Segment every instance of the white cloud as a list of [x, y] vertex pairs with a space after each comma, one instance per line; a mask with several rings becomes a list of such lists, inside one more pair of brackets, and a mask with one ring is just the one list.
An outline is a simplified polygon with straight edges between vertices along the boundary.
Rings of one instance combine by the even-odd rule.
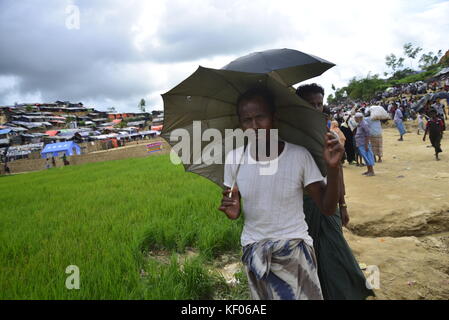
[[[47, 101], [69, 99], [100, 107], [113, 106], [120, 111], [135, 109], [140, 98], [146, 98], [148, 106], [161, 108], [162, 104], [161, 94], [166, 92], [195, 71], [198, 65], [219, 68], [241, 55], [260, 50], [286, 47], [317, 55], [338, 65], [321, 76], [306, 82], [319, 82], [330, 93], [331, 84], [341, 87], [351, 78], [365, 76], [368, 72], [381, 74], [385, 71], [384, 56], [390, 53], [402, 54], [402, 44], [409, 42], [419, 45], [427, 51], [447, 50], [449, 2], [426, 0], [418, 2], [402, 0], [390, 1], [301, 1], [287, 0], [231, 1], [205, 0], [183, 1], [85, 1], [48, 1], [44, 7], [31, 0], [17, 1], [3, 0], [0, 4], [0, 76], [6, 77], [0, 83], [0, 104], [7, 104], [41, 97]], [[72, 3], [79, 6], [81, 15], [81, 29], [68, 31], [64, 27], [64, 6]]]

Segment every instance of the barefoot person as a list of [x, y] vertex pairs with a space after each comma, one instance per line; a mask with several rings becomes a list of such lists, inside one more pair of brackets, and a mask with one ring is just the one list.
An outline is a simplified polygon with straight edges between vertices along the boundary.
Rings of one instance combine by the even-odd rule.
[[357, 132], [355, 137], [356, 141], [356, 146], [360, 155], [361, 155], [367, 166], [368, 171], [362, 174], [368, 176], [374, 176], [375, 174], [373, 169], [374, 165], [374, 156], [371, 147], [369, 139], [370, 135], [370, 131], [368, 126], [364, 118], [362, 113], [356, 113], [355, 118], [358, 125], [357, 128]]
[[395, 112], [394, 117], [394, 122], [399, 132], [400, 136], [401, 137], [397, 140], [399, 141], [403, 141], [403, 136], [406, 132], [405, 127], [404, 129], [403, 119], [404, 117], [400, 106], [398, 106]]
[[[327, 166], [327, 185], [323, 183], [323, 178], [309, 151], [303, 147], [279, 140], [277, 156], [273, 161], [277, 161], [277, 171], [270, 175], [261, 175], [259, 169], [260, 163], [257, 155], [252, 164], [246, 161], [240, 165], [234, 164], [233, 159], [240, 159], [243, 152], [245, 158], [251, 157], [253, 145], [249, 143], [246, 152], [243, 147], [235, 149], [227, 155], [224, 173], [224, 183], [228, 188], [223, 194], [223, 199], [219, 210], [224, 211], [229, 219], [238, 219], [243, 208], [245, 218], [241, 241], [243, 249], [243, 261], [247, 275], [252, 299], [279, 299], [286, 300], [323, 299], [321, 288], [317, 272], [317, 265], [312, 238], [308, 235], [303, 209], [303, 193], [306, 189], [323, 214], [332, 215], [335, 211], [339, 197], [339, 168], [344, 149], [329, 132], [325, 136], [325, 147], [323, 151], [323, 157]], [[237, 113], [242, 130], [252, 129], [256, 131], [256, 140], [261, 138], [257, 135], [260, 129], [274, 129], [275, 104], [271, 94], [263, 89], [254, 89], [246, 92], [237, 100]], [[234, 178], [238, 182], [232, 190], [232, 198], [227, 197]], [[268, 133], [266, 144], [271, 143]], [[243, 202], [241, 209], [241, 198]]]
[[[380, 120], [372, 120], [370, 117], [370, 113], [368, 110], [367, 115], [365, 119], [368, 125], [370, 133], [370, 137], [369, 138], [374, 156], [374, 161], [376, 162], [380, 163], [382, 162], [383, 152], [383, 132]], [[376, 155], [379, 159], [376, 161]]]

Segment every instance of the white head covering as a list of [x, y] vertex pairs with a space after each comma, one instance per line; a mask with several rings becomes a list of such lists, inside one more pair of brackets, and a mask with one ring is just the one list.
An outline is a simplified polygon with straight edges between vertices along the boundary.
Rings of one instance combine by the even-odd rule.
[[361, 112], [357, 112], [355, 115], [356, 118], [360, 118], [359, 117], [363, 118], [363, 114]]

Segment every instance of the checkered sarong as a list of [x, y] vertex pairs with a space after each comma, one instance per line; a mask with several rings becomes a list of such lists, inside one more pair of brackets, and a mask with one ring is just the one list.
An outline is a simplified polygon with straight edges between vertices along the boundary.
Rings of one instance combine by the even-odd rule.
[[383, 157], [383, 140], [382, 136], [370, 136], [370, 140], [373, 153], [376, 156]]
[[252, 299], [259, 300], [323, 300], [321, 288], [317, 272], [317, 263], [313, 247], [309, 246], [301, 239], [279, 240], [273, 240], [267, 239], [248, 245], [243, 248], [243, 255], [242, 260], [246, 267], [246, 272], [248, 277], [249, 287]]

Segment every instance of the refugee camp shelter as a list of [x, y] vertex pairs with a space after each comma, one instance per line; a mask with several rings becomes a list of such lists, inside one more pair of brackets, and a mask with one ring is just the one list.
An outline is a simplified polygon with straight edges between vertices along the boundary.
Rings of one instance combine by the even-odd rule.
[[60, 155], [64, 154], [67, 156], [71, 156], [75, 154], [81, 154], [81, 149], [79, 145], [72, 141], [65, 141], [67, 142], [62, 142], [47, 144], [44, 148], [41, 153], [42, 158], [46, 158], [51, 156], [55, 156], [56, 157]]

